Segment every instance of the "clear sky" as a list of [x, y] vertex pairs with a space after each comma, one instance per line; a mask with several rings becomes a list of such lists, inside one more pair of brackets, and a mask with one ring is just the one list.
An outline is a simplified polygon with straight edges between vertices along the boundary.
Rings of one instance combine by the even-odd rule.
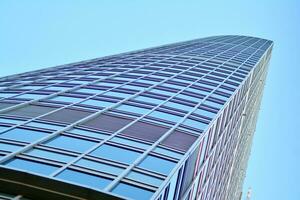
[[22, 1], [6, 0], [0, 0], [0, 75], [2, 76], [103, 56], [164, 44], [214, 35], [234, 34], [255, 36], [273, 40], [275, 44], [272, 57], [263, 100], [245, 183], [245, 189], [251, 186], [253, 190], [252, 200], [300, 200], [300, 130], [298, 126], [300, 122], [300, 68], [299, 64], [300, 52], [300, 1], [278, 0], [225, 1], [175, 0], [129, 0], [125, 1], [107, 0], [98, 1], [74, 0]]

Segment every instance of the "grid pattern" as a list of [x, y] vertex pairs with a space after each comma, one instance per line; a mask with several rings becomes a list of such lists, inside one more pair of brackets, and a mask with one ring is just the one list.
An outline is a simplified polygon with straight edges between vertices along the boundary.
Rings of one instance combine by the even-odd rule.
[[240, 173], [246, 166], [264, 81], [273, 44], [270, 40], [241, 36], [216, 36], [158, 47], [30, 72], [0, 79], [0, 167], [16, 169], [58, 180], [64, 181], [127, 198], [138, 199], [225, 199], [237, 199], [241, 188], [243, 177]]

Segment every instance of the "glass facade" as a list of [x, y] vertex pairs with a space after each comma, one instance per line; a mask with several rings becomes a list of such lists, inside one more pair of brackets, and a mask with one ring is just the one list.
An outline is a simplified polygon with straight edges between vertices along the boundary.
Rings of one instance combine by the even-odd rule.
[[[246, 168], [268, 66], [273, 45], [272, 41], [253, 37], [228, 35], [210, 37], [178, 43], [60, 66], [1, 78], [0, 85], [0, 168], [16, 173], [21, 172], [57, 183], [60, 182], [84, 188], [90, 188], [102, 194], [116, 198], [163, 200], [190, 200], [197, 199], [230, 200], [239, 199]], [[9, 180], [3, 179], [2, 183], [9, 183]]]

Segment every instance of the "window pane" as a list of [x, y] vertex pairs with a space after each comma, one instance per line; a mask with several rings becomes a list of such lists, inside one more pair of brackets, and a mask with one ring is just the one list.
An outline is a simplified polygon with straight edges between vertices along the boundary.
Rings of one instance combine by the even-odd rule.
[[70, 103], [75, 103], [80, 101], [84, 99], [80, 98], [66, 96], [56, 96], [58, 97], [54, 97], [48, 100], [58, 101]]
[[48, 95], [40, 94], [25, 94], [17, 96], [17, 98], [21, 98], [32, 99], [40, 99], [45, 97]]
[[127, 178], [138, 181], [139, 182], [155, 186], [159, 187], [163, 181], [164, 180], [148, 175], [138, 172], [132, 171], [127, 175], [126, 179]]
[[69, 181], [83, 185], [91, 187], [98, 189], [102, 189], [108, 185], [111, 181], [111, 180], [97, 176], [88, 174], [81, 172], [79, 172], [74, 170], [66, 169], [58, 175], [56, 177], [61, 179]]
[[175, 158], [180, 159], [182, 158], [183, 154], [178, 153], [174, 151], [159, 147], [156, 147], [153, 152], [154, 152], [164, 155]]
[[48, 134], [44, 132], [31, 130], [18, 128], [15, 128], [0, 135], [0, 138], [9, 139], [24, 142], [33, 142], [42, 138], [48, 135]]
[[19, 124], [23, 122], [23, 120], [12, 119], [4, 118], [0, 118], [0, 123], [6, 123], [15, 124]]
[[168, 175], [175, 166], [176, 164], [175, 162], [171, 162], [171, 161], [160, 158], [153, 156], [149, 155], [138, 165], [139, 167], [144, 168], [151, 171], [157, 172], [163, 174]]
[[205, 130], [205, 128], [206, 128], [208, 124], [206, 124], [197, 120], [191, 119], [190, 120], [189, 118], [185, 120], [182, 124], [198, 129]]
[[91, 155], [92, 155], [119, 162], [123, 163], [130, 164], [137, 159], [137, 158], [140, 154], [140, 153], [126, 149], [109, 145], [104, 144], [91, 153]]
[[26, 106], [21, 108], [6, 112], [5, 114], [12, 115], [22, 116], [29, 117], [36, 117], [46, 113], [54, 110], [58, 108], [42, 106], [32, 105], [28, 105]]
[[205, 117], [213, 118], [216, 114], [212, 112], [210, 112], [200, 108], [197, 108], [199, 109], [195, 109], [197, 110], [193, 112], [202, 116], [207, 116]]
[[167, 102], [163, 105], [166, 106], [176, 109], [185, 110], [183, 111], [189, 112], [193, 107], [188, 106], [180, 103], [171, 102]]
[[62, 129], [63, 127], [58, 125], [54, 125], [46, 123], [34, 122], [29, 122], [31, 123], [27, 123], [26, 125], [34, 127], [49, 129], [56, 130]]
[[67, 132], [73, 133], [79, 135], [80, 135], [96, 138], [101, 139], [105, 139], [108, 135], [102, 133], [98, 131], [99, 132], [97, 132], [86, 130], [74, 128], [69, 131]]
[[125, 169], [118, 167], [114, 166], [102, 163], [101, 163], [98, 161], [94, 161], [86, 159], [82, 159], [77, 162], [76, 161], [76, 165], [81, 166], [85, 168], [87, 168], [99, 171], [106, 173], [117, 175], [118, 175]]
[[103, 92], [103, 90], [97, 89], [93, 89], [81, 88], [83, 89], [79, 89], [73, 92], [78, 92], [92, 94], [97, 94]]
[[124, 111], [129, 112], [131, 112], [143, 115], [143, 114], [147, 114], [145, 113], [149, 112], [149, 109], [136, 106], [126, 105], [121, 105], [119, 106], [115, 109]]
[[143, 149], [147, 149], [150, 145], [145, 143], [135, 141], [128, 139], [126, 139], [118, 137], [114, 137], [111, 139], [109, 140], [117, 143], [124, 144], [129, 146], [136, 147]]
[[118, 194], [122, 196], [132, 198], [130, 199], [141, 200], [149, 200], [153, 194], [153, 192], [148, 190], [144, 189], [134, 186], [123, 183], [119, 183], [112, 191], [113, 193]]
[[31, 161], [17, 158], [15, 159], [14, 159], [5, 164], [7, 166], [12, 167], [26, 171], [30, 172], [34, 172], [39, 174], [48, 175], [52, 173], [59, 168], [54, 166], [42, 163]]
[[19, 150], [22, 146], [12, 144], [4, 143], [0, 142], [0, 150], [13, 152], [14, 151]]
[[43, 150], [38, 149], [34, 149], [27, 152], [26, 153], [26, 154], [34, 156], [48, 159], [63, 162], [68, 162], [75, 158], [74, 156], [71, 156], [54, 152]]
[[87, 100], [83, 102], [81, 102], [81, 104], [94, 106], [101, 107], [108, 107], [116, 103], [112, 102], [99, 100], [90, 99], [88, 100]]
[[149, 103], [156, 104], [157, 104], [157, 105], [162, 103], [163, 102], [165, 101], [160, 99], [154, 98], [143, 96], [138, 96], [135, 98], [133, 99], [136, 100]]
[[126, 98], [132, 96], [132, 94], [125, 93], [119, 92], [113, 92], [112, 91], [104, 93], [104, 95], [109, 95], [110, 96], [122, 98]]
[[91, 148], [93, 145], [97, 144], [96, 142], [88, 141], [83, 139], [79, 139], [71, 137], [65, 136], [59, 136], [46, 143], [47, 146], [51, 146], [62, 149], [67, 150], [79, 152], [84, 152]]
[[164, 120], [171, 121], [177, 123], [182, 117], [178, 115], [173, 114], [159, 111], [154, 111], [150, 114], [148, 115], [154, 117], [159, 118]]

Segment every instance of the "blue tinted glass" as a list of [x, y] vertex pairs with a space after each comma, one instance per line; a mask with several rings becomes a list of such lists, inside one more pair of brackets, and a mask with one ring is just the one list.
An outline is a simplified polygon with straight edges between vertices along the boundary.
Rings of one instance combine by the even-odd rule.
[[19, 124], [23, 122], [23, 120], [12, 119], [4, 118], [0, 118], [0, 122], [4, 123]]
[[32, 99], [38, 99], [43, 98], [47, 95], [37, 94], [25, 94], [17, 96], [17, 98], [21, 98]]
[[214, 108], [218, 108], [218, 109], [222, 108], [223, 105], [222, 105], [218, 103], [216, 103], [208, 100], [204, 102], [204, 104], [214, 107]]
[[169, 96], [173, 96], [175, 93], [176, 92], [172, 92], [159, 89], [153, 89], [149, 91], [155, 93]]
[[39, 89], [44, 87], [46, 86], [35, 86], [31, 85], [33, 86], [25, 86], [18, 88], [21, 89], [31, 89], [29, 90], [35, 89]]
[[166, 102], [164, 105], [164, 106], [168, 106], [176, 109], [179, 109], [189, 112], [193, 107], [188, 106], [183, 104], [172, 102], [168, 101], [170, 102]]
[[8, 98], [13, 96], [17, 94], [18, 93], [0, 93], [0, 98]]
[[54, 125], [45, 123], [33, 122], [29, 122], [31, 123], [27, 123], [26, 125], [40, 128], [50, 129], [54, 130], [58, 130], [63, 128], [62, 126]]
[[115, 83], [111, 83], [103, 82], [99, 82], [101, 83], [97, 83], [97, 85], [106, 86], [113, 87], [115, 87], [121, 84]]
[[76, 90], [73, 92], [78, 92], [92, 94], [97, 94], [103, 92], [103, 90], [97, 89], [91, 89], [84, 88]]
[[175, 122], [175, 123], [179, 121], [182, 117], [178, 115], [167, 113], [158, 111], [154, 111], [150, 114], [148, 115], [150, 116], [166, 120], [170, 121]]
[[51, 165], [50, 165], [37, 162], [25, 160], [23, 159], [19, 159], [17, 158], [12, 160], [7, 163], [6, 162], [6, 166], [12, 167], [26, 171], [33, 172], [45, 175], [48, 175], [54, 172], [54, 171], [58, 169], [59, 168]]
[[52, 152], [44, 150], [36, 149], [32, 149], [34, 150], [31, 150], [27, 152], [25, 152], [29, 155], [30, 155], [34, 156], [48, 159], [53, 160], [64, 162], [68, 162], [75, 158], [74, 156], [71, 156], [63, 154]]
[[83, 104], [94, 106], [103, 107], [108, 107], [114, 104], [115, 104], [115, 103], [107, 101], [96, 100], [90, 99], [88, 100], [87, 100], [83, 102], [80, 103]]
[[[9, 127], [4, 126], [0, 126], [0, 133], [8, 128]], [[1, 134], [0, 136], [1, 138]]]
[[53, 90], [58, 91], [70, 89], [66, 87], [60, 87], [52, 86], [50, 87], [44, 88], [47, 90]]
[[151, 145], [140, 142], [135, 141], [128, 139], [126, 139], [118, 137], [114, 137], [111, 139], [109, 140], [117, 143], [124, 144], [129, 146], [136, 147], [143, 149], [146, 149]]
[[65, 169], [67, 170], [65, 170], [56, 176], [58, 178], [69, 181], [77, 183], [83, 185], [99, 189], [102, 189], [108, 185], [111, 181], [111, 180], [97, 176], [92, 175], [81, 172], [80, 172], [73, 170]]
[[171, 162], [171, 161], [160, 158], [153, 156], [149, 155], [138, 165], [139, 167], [144, 168], [151, 171], [157, 172], [163, 174], [168, 175], [175, 166], [176, 164], [175, 162]]
[[126, 98], [130, 96], [132, 96], [132, 94], [123, 93], [121, 92], [113, 92], [109, 91], [111, 92], [107, 92], [103, 94], [106, 95], [122, 98]]
[[186, 119], [182, 124], [198, 129], [204, 130], [207, 126], [207, 124], [201, 122], [196, 120], [190, 119]]
[[72, 97], [64, 96], [56, 96], [58, 97], [54, 97], [48, 100], [58, 101], [70, 103], [75, 103], [80, 101], [84, 99], [80, 98]]
[[2, 138], [14, 140], [24, 142], [33, 142], [44, 137], [49, 134], [44, 132], [31, 130], [25, 129], [15, 128], [15, 129], [8, 131], [0, 135], [0, 138]]
[[164, 100], [153, 98], [148, 97], [144, 96], [138, 96], [135, 98], [134, 99], [139, 101], [146, 102], [154, 104], [158, 104], [157, 105], [162, 103], [163, 101], [164, 103]]
[[203, 99], [195, 97], [187, 95], [181, 94], [177, 95], [178, 98], [186, 99], [194, 102], [198, 103]]
[[198, 108], [198, 110], [197, 108], [195, 112], [194, 110], [194, 113], [199, 114], [199, 115], [208, 117], [213, 118], [216, 114], [212, 112], [211, 112]]
[[163, 179], [160, 179], [152, 176], [137, 172], [133, 171], [131, 171], [127, 176], [127, 178], [138, 181], [139, 182], [155, 186], [159, 187], [163, 181]]
[[178, 153], [174, 151], [159, 147], [156, 147], [154, 150], [154, 152], [164, 155], [168, 155], [167, 156], [175, 158], [180, 159], [182, 158], [183, 154]]
[[110, 165], [102, 163], [101, 163], [98, 161], [93, 161], [85, 159], [82, 159], [75, 163], [75, 164], [86, 168], [92, 169], [106, 173], [117, 175], [118, 175], [125, 169], [118, 167], [117, 167]]
[[15, 151], [21, 148], [23, 146], [16, 145], [5, 143], [0, 142], [0, 150], [13, 152], [14, 151]]
[[79, 139], [71, 137], [65, 136], [59, 136], [46, 143], [47, 146], [51, 146], [62, 149], [79, 152], [84, 152], [91, 148], [92, 146], [96, 144], [96, 142], [88, 141], [83, 139]]
[[125, 85], [120, 88], [130, 89], [137, 90], [142, 90], [146, 88], [147, 87], [137, 86], [129, 85]]
[[149, 200], [153, 194], [151, 191], [134, 186], [123, 183], [119, 183], [112, 191], [113, 193], [126, 197], [128, 197], [135, 200]]
[[147, 113], [148, 111], [149, 113], [149, 109], [139, 107], [135, 106], [127, 105], [121, 105], [116, 108], [116, 109], [129, 112], [137, 113], [142, 115]]
[[108, 135], [102, 133], [98, 131], [98, 132], [91, 131], [80, 129], [79, 129], [76, 128], [72, 129], [69, 131], [68, 132], [80, 135], [91, 137], [101, 139], [105, 139]]
[[109, 145], [104, 144], [91, 153], [91, 155], [97, 156], [100, 157], [107, 159], [113, 160], [119, 162], [130, 164], [140, 155], [140, 153], [133, 151], [117, 147]]

